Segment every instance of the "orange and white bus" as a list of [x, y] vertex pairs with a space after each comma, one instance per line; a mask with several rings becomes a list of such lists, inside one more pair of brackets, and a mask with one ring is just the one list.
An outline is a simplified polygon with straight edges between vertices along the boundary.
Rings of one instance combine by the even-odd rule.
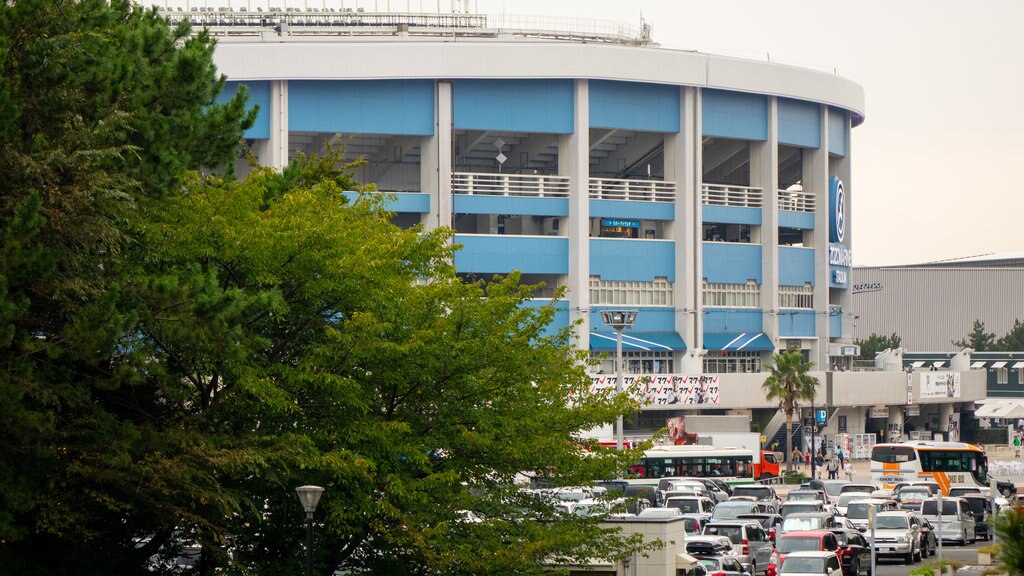
[[989, 486], [988, 461], [984, 450], [973, 444], [953, 442], [913, 441], [911, 442], [876, 444], [871, 452], [870, 469], [873, 482], [888, 489], [901, 482], [930, 481], [936, 482], [947, 496], [951, 487], [979, 488]]

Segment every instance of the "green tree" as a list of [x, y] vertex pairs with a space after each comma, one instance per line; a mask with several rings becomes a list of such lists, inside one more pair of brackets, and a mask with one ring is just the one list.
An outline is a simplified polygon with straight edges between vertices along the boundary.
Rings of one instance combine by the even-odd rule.
[[1016, 505], [1009, 509], [992, 517], [992, 525], [1000, 543], [998, 555], [999, 568], [1011, 576], [1024, 576], [1024, 507]]
[[802, 354], [797, 350], [775, 354], [766, 368], [770, 374], [762, 384], [762, 388], [768, 400], [777, 400], [779, 408], [786, 414], [786, 462], [787, 472], [792, 471], [792, 422], [794, 414], [802, 402], [813, 400], [817, 390], [818, 380], [807, 373], [815, 364], [803, 360]]
[[889, 336], [879, 335], [872, 333], [868, 338], [861, 340], [855, 340], [854, 343], [860, 347], [860, 355], [857, 357], [862, 360], [874, 360], [877, 354], [887, 349], [892, 349], [899, 348], [902, 344], [900, 336], [895, 333]]
[[998, 344], [995, 334], [986, 331], [984, 322], [977, 319], [973, 323], [971, 332], [963, 339], [959, 341], [954, 341], [953, 344], [961, 348], [970, 348], [978, 352], [989, 351], [995, 350]]
[[1013, 326], [1007, 333], [999, 339], [996, 346], [996, 350], [1009, 352], [1014, 351], [1019, 351], [1024, 350], [1024, 324], [1019, 319], [1015, 319]]

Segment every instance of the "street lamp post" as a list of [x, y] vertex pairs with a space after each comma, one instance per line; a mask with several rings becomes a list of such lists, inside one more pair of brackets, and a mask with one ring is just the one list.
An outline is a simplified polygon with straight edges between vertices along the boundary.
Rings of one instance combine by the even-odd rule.
[[322, 494], [326, 490], [318, 486], [310, 486], [308, 485], [295, 488], [303, 508], [306, 514], [307, 536], [306, 557], [306, 572], [307, 576], [312, 576], [313, 572], [313, 516]]
[[[616, 330], [616, 364], [617, 368], [616, 385], [616, 393], [621, 394], [623, 390], [623, 379], [624, 375], [622, 356], [622, 331], [634, 325], [638, 311], [634, 310], [605, 310], [601, 312], [603, 322]], [[617, 449], [621, 451], [623, 447], [623, 418], [620, 414], [616, 420], [616, 428], [615, 432]]]

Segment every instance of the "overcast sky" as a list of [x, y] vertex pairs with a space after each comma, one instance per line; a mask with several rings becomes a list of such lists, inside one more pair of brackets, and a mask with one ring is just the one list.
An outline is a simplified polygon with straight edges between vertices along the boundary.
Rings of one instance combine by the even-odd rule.
[[[791, 64], [835, 72], [864, 86], [866, 97], [866, 122], [852, 132], [853, 176], [846, 189], [852, 200], [853, 253], [856, 266], [913, 263], [999, 252], [1024, 252], [1024, 188], [1016, 172], [1024, 166], [1024, 0], [861, 0], [855, 1], [813, 0], [470, 0], [470, 9], [487, 14], [499, 13], [613, 20], [638, 25], [641, 14], [653, 28], [654, 40], [666, 48], [695, 50]], [[244, 4], [359, 6], [369, 10], [420, 10], [452, 9], [457, 0], [211, 0], [209, 5]], [[167, 0], [170, 5], [184, 4], [185, 0]], [[193, 6], [207, 0], [191, 0]]]

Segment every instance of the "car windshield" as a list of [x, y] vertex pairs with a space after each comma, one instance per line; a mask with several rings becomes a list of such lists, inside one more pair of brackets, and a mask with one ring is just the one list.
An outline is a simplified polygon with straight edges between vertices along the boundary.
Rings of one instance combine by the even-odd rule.
[[898, 494], [898, 498], [901, 502], [905, 502], [913, 500], [922, 500], [931, 496], [930, 492], [926, 490], [903, 490]]
[[847, 484], [842, 487], [841, 492], [843, 494], [851, 492], [870, 493], [877, 489], [873, 486], [867, 485], [863, 485]]
[[726, 525], [724, 526], [707, 526], [705, 534], [719, 535], [728, 537], [733, 544], [739, 544], [743, 541], [742, 528], [739, 526], [732, 526]]
[[845, 484], [840, 482], [832, 482], [830, 483], [826, 483], [824, 486], [826, 492], [830, 497], [834, 497], [838, 496], [841, 492], [842, 488]]
[[757, 498], [758, 500], [769, 499], [771, 496], [771, 488], [759, 486], [740, 486], [733, 489], [733, 496], [751, 496]]
[[848, 505], [847, 512], [847, 517], [850, 519], [868, 519], [869, 509], [873, 504], [858, 502], [853, 502]]
[[[921, 514], [928, 516], [938, 516], [938, 511], [937, 500], [925, 500], [922, 505]], [[942, 513], [945, 516], [956, 516], [958, 505], [956, 501], [943, 500]]]
[[757, 521], [763, 528], [767, 529], [771, 528], [772, 524], [772, 516], [761, 515], [743, 514], [738, 517], [738, 519], [747, 519]]
[[697, 561], [706, 568], [707, 568], [709, 572], [719, 572], [720, 559], [714, 558], [703, 558]]
[[981, 498], [969, 498], [965, 499], [975, 516], [980, 517], [990, 510], [990, 500]]
[[824, 574], [824, 558], [816, 557], [798, 557], [788, 556], [784, 561], [780, 570], [781, 573], [809, 573]]
[[676, 498], [670, 498], [666, 503], [665, 507], [673, 507], [678, 509], [685, 513], [700, 513], [700, 506], [698, 501], [694, 499]]
[[717, 519], [734, 519], [740, 514], [750, 512], [753, 507], [753, 502], [735, 501], [733, 502], [724, 502], [718, 505], [714, 510], [713, 517]]
[[788, 497], [788, 501], [794, 502], [803, 501], [814, 501], [819, 500], [819, 495], [815, 492], [792, 492]]
[[815, 504], [801, 503], [797, 503], [793, 504], [787, 504], [783, 506], [780, 513], [784, 518], [791, 514], [801, 512], [812, 512], [819, 511], [819, 506]]
[[845, 493], [840, 496], [836, 506], [844, 507], [848, 506], [851, 501], [864, 498], [864, 495], [861, 493]]
[[783, 532], [802, 530], [816, 530], [825, 528], [825, 522], [823, 518], [817, 517], [799, 517], [795, 518], [791, 516], [784, 521], [782, 526]]
[[876, 529], [893, 529], [906, 530], [908, 527], [908, 521], [906, 517], [894, 516], [880, 516], [876, 518]]
[[816, 551], [821, 549], [821, 538], [817, 537], [783, 537], [778, 544], [778, 552], [784, 554], [800, 551]]

